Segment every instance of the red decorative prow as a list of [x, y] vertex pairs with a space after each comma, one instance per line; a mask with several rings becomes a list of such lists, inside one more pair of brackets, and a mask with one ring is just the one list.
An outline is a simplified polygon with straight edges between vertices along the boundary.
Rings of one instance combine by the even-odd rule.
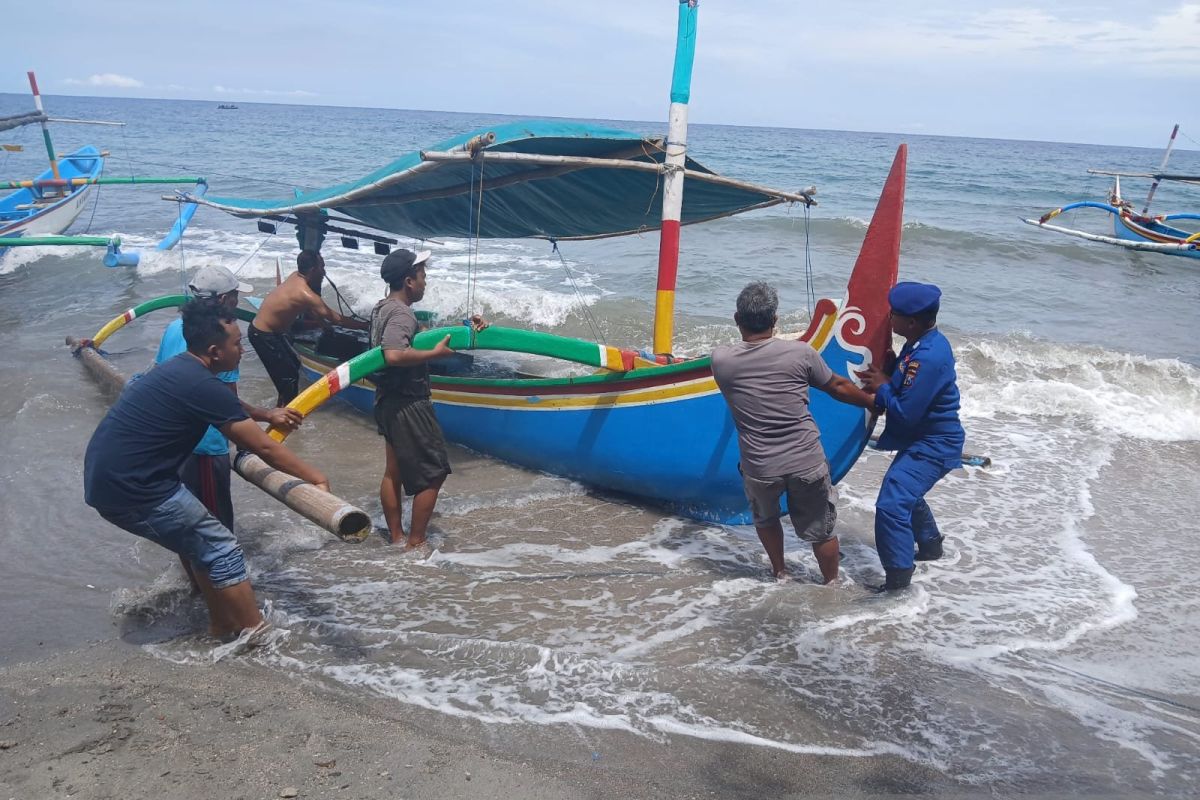
[[897, 281], [905, 194], [907, 145], [900, 144], [861, 248], [848, 284], [847, 297], [842, 310], [858, 309], [865, 321], [865, 327], [856, 331], [856, 326], [848, 326], [842, 334], [854, 344], [865, 346], [870, 350], [873, 364], [882, 364], [884, 355], [890, 348], [892, 332], [887, 294]]

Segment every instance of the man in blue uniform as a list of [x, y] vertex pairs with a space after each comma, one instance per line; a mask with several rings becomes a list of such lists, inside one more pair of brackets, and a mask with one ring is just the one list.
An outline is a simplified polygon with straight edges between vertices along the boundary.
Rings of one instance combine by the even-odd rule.
[[885, 428], [879, 440], [879, 449], [898, 451], [883, 480], [876, 504], [875, 533], [877, 549], [886, 574], [885, 590], [905, 589], [910, 583], [915, 560], [936, 560], [942, 556], [942, 538], [924, 495], [952, 469], [962, 466], [961, 456], [965, 435], [958, 416], [959, 402], [954, 356], [948, 340], [935, 328], [941, 293], [937, 286], [910, 282], [898, 283], [889, 293], [893, 331], [906, 340], [890, 376], [875, 367], [859, 374], [867, 391], [874, 392], [874, 408], [886, 414]]

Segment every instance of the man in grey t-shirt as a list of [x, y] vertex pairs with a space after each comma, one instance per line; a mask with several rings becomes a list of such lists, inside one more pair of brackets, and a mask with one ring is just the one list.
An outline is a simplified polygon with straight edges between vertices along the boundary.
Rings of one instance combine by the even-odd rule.
[[[431, 350], [416, 350], [411, 346], [419, 327], [411, 306], [423, 298], [426, 286], [426, 267], [431, 252], [397, 249], [382, 261], [380, 275], [388, 285], [390, 293], [371, 310], [370, 345], [382, 347], [386, 367], [371, 376], [376, 388], [374, 411], [378, 431], [385, 439], [385, 473], [381, 481], [380, 497], [392, 544], [406, 543], [406, 550], [423, 545], [440, 489], [451, 471], [443, 434], [432, 404], [428, 362], [451, 354], [449, 334]], [[410, 530], [406, 535], [402, 525], [402, 504], [405, 493], [413, 498]], [[488, 326], [478, 314], [470, 320], [476, 332]]]
[[758, 535], [766, 551], [776, 578], [786, 578], [780, 500], [786, 495], [787, 509], [798, 536], [811, 544], [825, 584], [837, 579], [839, 564], [839, 546], [833, 531], [836, 515], [828, 466], [818, 431], [809, 409], [809, 386], [815, 386], [840, 401], [868, 409], [873, 408], [873, 397], [848, 379], [833, 373], [816, 351], [805, 342], [774, 338], [778, 301], [775, 289], [762, 282], [747, 285], [738, 296], [734, 320], [741, 334], [742, 342], [718, 347], [712, 352], [712, 368], [715, 380], [727, 402], [737, 428], [744, 486]]

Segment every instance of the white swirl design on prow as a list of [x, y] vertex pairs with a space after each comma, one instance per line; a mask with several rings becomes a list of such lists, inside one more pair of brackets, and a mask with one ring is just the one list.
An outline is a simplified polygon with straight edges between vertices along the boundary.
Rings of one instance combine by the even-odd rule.
[[841, 348], [847, 352], [859, 354], [863, 360], [861, 364], [856, 364], [850, 361], [845, 362], [847, 376], [858, 385], [862, 386], [860, 379], [855, 375], [855, 371], [861, 371], [872, 364], [872, 355], [868, 347], [849, 343], [844, 335], [861, 336], [867, 330], [867, 323], [864, 314], [861, 309], [855, 306], [846, 306], [839, 313], [834, 325], [832, 333]]

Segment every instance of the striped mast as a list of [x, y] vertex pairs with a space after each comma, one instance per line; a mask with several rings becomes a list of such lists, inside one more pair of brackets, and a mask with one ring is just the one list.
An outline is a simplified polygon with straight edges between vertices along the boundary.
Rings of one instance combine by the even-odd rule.
[[676, 49], [671, 90], [668, 132], [665, 150], [662, 214], [653, 340], [653, 353], [668, 356], [672, 351], [674, 306], [678, 267], [680, 227], [684, 185], [688, 106], [697, 27], [698, 0], [679, 0]]
[[[1179, 129], [1179, 124], [1176, 123], [1171, 134], [1162, 162], [1159, 169], [1160, 174], [1165, 170]], [[1142, 216], [1147, 216], [1152, 199], [1160, 183], [1160, 178], [1155, 178], [1151, 185], [1144, 207], [1142, 211]]]
[[37, 113], [42, 116], [40, 123], [53, 177], [56, 181], [61, 178], [56, 157], [47, 122], [34, 71], [28, 71], [27, 75], [33, 96]]

